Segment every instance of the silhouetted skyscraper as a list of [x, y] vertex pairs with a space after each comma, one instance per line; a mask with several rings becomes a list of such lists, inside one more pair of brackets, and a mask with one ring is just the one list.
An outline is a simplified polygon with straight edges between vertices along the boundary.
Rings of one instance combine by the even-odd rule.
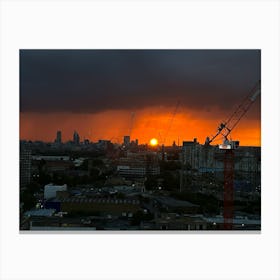
[[57, 131], [57, 135], [55, 141], [55, 143], [57, 143], [61, 144], [62, 142], [62, 135], [61, 131]]
[[79, 144], [80, 143], [80, 139], [79, 134], [75, 131], [74, 130], [73, 139], [74, 144]]
[[130, 136], [124, 136], [124, 145], [127, 149], [130, 145]]

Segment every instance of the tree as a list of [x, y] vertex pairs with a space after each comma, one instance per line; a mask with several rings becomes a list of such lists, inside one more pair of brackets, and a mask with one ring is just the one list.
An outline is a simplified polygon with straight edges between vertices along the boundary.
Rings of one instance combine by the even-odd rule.
[[163, 170], [163, 172], [167, 170], [172, 171], [181, 169], [181, 163], [180, 163], [176, 161], [161, 161], [160, 164], [160, 168], [162, 172]]
[[178, 190], [180, 186], [179, 174], [180, 173], [176, 172], [167, 171], [163, 173], [163, 188], [166, 190]]
[[99, 169], [95, 168], [92, 168], [90, 171], [90, 176], [92, 180], [97, 180], [99, 177], [99, 171], [100, 173]]
[[145, 186], [146, 190], [153, 190], [157, 188], [157, 180], [154, 176], [151, 176], [147, 177], [147, 178], [145, 182]]
[[142, 213], [144, 212], [140, 210], [136, 212], [133, 216], [131, 223], [131, 225], [141, 225], [139, 224], [143, 221], [148, 221], [153, 219], [153, 215], [152, 214], [148, 212], [149, 213]]

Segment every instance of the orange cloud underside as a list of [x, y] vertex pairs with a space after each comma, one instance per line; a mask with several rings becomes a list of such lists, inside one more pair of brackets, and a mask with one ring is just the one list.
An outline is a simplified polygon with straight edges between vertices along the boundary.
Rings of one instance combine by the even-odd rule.
[[[225, 114], [214, 109], [203, 112], [196, 111], [182, 108], [174, 115], [174, 108], [158, 107], [155, 107], [134, 111], [134, 115], [130, 110], [109, 111], [93, 114], [50, 113], [45, 114], [35, 113], [21, 113], [20, 118], [20, 139], [51, 141], [55, 139], [57, 130], [61, 130], [63, 141], [71, 140], [75, 129], [79, 134], [82, 141], [85, 138], [94, 141], [101, 139], [108, 139], [114, 142], [123, 142], [123, 135], [128, 135], [131, 129], [131, 139], [138, 139], [140, 143], [148, 143], [150, 139], [154, 137], [158, 139], [160, 144], [171, 145], [173, 141], [182, 143], [183, 140], [191, 140], [196, 137], [200, 143], [204, 143], [206, 137], [215, 134], [218, 125], [222, 121]], [[232, 133], [232, 139], [240, 141], [240, 145], [260, 146], [261, 135], [260, 128], [260, 120], [255, 120], [247, 119], [246, 114], [239, 124]]]

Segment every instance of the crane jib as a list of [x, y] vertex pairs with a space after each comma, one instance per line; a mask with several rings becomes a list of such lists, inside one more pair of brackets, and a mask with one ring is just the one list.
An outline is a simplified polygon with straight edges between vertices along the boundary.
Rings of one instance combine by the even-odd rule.
[[251, 101], [254, 102], [256, 98], [257, 98], [261, 91], [262, 90], [258, 89], [256, 91], [250, 98]]
[[256, 98], [260, 95], [261, 91], [260, 85], [260, 81], [258, 81], [258, 82], [251, 91], [251, 92], [243, 101], [234, 112], [226, 122], [220, 124], [220, 125], [216, 134], [210, 139], [207, 136], [205, 143], [207, 145], [214, 141], [214, 140], [218, 135], [222, 135], [226, 140], [231, 131], [236, 127], [240, 120], [245, 114], [249, 109], [251, 105], [255, 102]]

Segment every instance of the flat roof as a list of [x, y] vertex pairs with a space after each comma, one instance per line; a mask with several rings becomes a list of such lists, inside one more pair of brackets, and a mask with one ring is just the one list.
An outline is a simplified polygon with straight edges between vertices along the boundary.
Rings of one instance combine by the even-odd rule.
[[25, 212], [24, 215], [25, 216], [52, 216], [55, 212], [57, 210], [53, 209], [36, 209], [34, 210], [30, 210]]

